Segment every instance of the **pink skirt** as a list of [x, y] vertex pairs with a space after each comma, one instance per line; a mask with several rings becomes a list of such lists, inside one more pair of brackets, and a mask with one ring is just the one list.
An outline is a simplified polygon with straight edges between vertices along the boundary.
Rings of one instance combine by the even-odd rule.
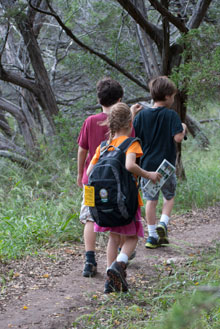
[[142, 223], [140, 206], [138, 209], [136, 215], [136, 220], [131, 222], [130, 224], [124, 226], [110, 227], [102, 227], [94, 223], [94, 232], [104, 232], [108, 231], [122, 235], [133, 236], [131, 235], [136, 235], [139, 237], [144, 237], [144, 231]]

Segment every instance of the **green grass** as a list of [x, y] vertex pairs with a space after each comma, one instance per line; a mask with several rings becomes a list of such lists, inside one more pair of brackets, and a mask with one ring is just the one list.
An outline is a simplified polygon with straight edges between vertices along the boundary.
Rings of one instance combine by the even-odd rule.
[[192, 139], [186, 142], [189, 144], [184, 145], [183, 156], [183, 162], [186, 174], [187, 180], [185, 181], [178, 182], [177, 193], [174, 210], [177, 212], [186, 211], [191, 208], [201, 208], [209, 206], [213, 206], [216, 202], [220, 201], [220, 195], [218, 192], [220, 189], [220, 148], [218, 140], [220, 136], [219, 131], [216, 136], [211, 136], [210, 140], [211, 142], [210, 150], [203, 150], [199, 148]]
[[14, 258], [22, 256], [28, 253], [36, 252], [41, 248], [49, 248], [66, 241], [81, 241], [82, 237], [82, 225], [80, 225], [78, 220], [81, 201], [81, 191], [76, 185], [76, 160], [62, 161], [56, 159], [55, 155], [50, 155], [45, 164], [45, 159], [41, 163], [44, 169], [36, 168], [32, 168], [27, 171], [7, 161], [2, 161], [0, 178], [2, 183], [0, 189], [0, 258]]
[[[104, 329], [117, 328], [142, 329], [219, 329], [220, 317], [220, 246], [219, 244], [196, 257], [190, 258], [187, 263], [180, 265], [171, 264], [168, 268], [166, 264], [158, 266], [157, 271], [158, 274], [152, 278], [152, 282], [143, 282], [140, 276], [136, 278], [137, 287], [126, 294], [117, 294], [113, 293], [107, 296], [99, 295], [90, 295], [88, 303], [95, 310], [79, 317], [73, 324], [73, 328], [88, 328], [93, 329], [97, 328]], [[138, 288], [138, 281], [142, 282]]]

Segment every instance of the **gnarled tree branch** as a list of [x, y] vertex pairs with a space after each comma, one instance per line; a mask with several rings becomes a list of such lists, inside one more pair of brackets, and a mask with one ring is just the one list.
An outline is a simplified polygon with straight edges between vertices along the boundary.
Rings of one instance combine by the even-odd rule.
[[179, 31], [183, 33], [187, 33], [188, 31], [188, 29], [182, 21], [181, 18], [176, 17], [171, 13], [162, 5], [161, 5], [159, 1], [155, 0], [149, 0], [149, 1], [154, 8], [164, 17], [166, 17], [169, 21], [171, 23], [178, 28]]
[[141, 27], [150, 37], [155, 43], [157, 46], [161, 54], [162, 50], [163, 38], [160, 36], [162, 35], [161, 30], [157, 28], [158, 27], [153, 24], [148, 22], [134, 4], [129, 0], [117, 0], [117, 1], [129, 14], [135, 21], [137, 23], [141, 26]]
[[141, 82], [122, 67], [118, 64], [116, 63], [104, 54], [97, 51], [85, 44], [74, 35], [71, 30], [67, 27], [49, 4], [48, 5], [50, 12], [42, 10], [38, 8], [33, 6], [32, 1], [30, 0], [29, 3], [32, 8], [40, 12], [54, 17], [58, 23], [69, 37], [75, 42], [83, 49], [94, 55], [95, 55], [100, 58], [111, 66], [118, 70], [121, 73], [131, 80], [144, 89], [148, 91], [148, 87]]
[[209, 6], [212, 0], [199, 0], [196, 6], [193, 14], [188, 24], [188, 28], [190, 29], [194, 29], [199, 27], [204, 17], [207, 12]]

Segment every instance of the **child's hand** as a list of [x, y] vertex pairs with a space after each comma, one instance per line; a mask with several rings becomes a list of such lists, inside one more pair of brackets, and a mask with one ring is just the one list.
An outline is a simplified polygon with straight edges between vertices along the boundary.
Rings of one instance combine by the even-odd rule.
[[82, 175], [78, 174], [77, 177], [77, 184], [81, 189], [83, 187], [82, 180]]
[[155, 184], [158, 180], [159, 182], [162, 176], [159, 172], [148, 172], [148, 179], [149, 179]]
[[132, 105], [130, 109], [132, 114], [132, 118], [134, 118], [137, 113], [141, 110], [143, 106], [141, 104], [137, 103], [133, 105]]

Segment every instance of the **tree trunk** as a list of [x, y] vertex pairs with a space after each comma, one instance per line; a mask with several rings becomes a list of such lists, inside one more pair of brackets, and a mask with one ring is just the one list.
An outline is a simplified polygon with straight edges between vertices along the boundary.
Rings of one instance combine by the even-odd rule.
[[[18, 12], [14, 17], [14, 18], [23, 38], [26, 47], [29, 55], [32, 67], [34, 71], [35, 77], [35, 84], [34, 93], [51, 127], [53, 132], [55, 132], [55, 127], [53, 119], [53, 116], [58, 114], [59, 110], [57, 106], [56, 100], [50, 84], [49, 78], [42, 58], [41, 51], [36, 38], [40, 30], [35, 29], [34, 21], [36, 14], [34, 10], [29, 7], [26, 14], [23, 10], [23, 12], [19, 12], [20, 8], [17, 8]], [[12, 8], [16, 8], [16, 3], [12, 0], [5, 1], [1, 0], [1, 4], [6, 11]], [[33, 0], [34, 4], [38, 6], [42, 3], [45, 9], [45, 2], [41, 0]], [[1, 78], [7, 76], [4, 71], [3, 67], [1, 67]]]
[[[136, 24], [137, 32], [137, 36], [141, 53], [144, 62], [144, 66], [148, 77], [148, 79], [150, 79], [156, 76], [160, 75], [160, 71], [156, 57], [155, 52], [153, 48], [152, 41], [146, 32], [141, 28], [139, 24]], [[133, 0], [133, 4], [138, 8], [143, 16], [147, 19], [147, 12], [144, 1], [142, 0]]]
[[47, 72], [45, 68], [41, 54], [41, 52], [31, 26], [27, 19], [18, 23], [19, 28], [22, 35], [28, 51], [35, 74], [35, 79], [36, 85], [39, 91], [37, 96], [39, 103], [44, 111], [45, 115], [54, 131], [53, 115], [57, 115], [59, 111], [56, 102], [50, 83]]
[[32, 150], [33, 150], [35, 146], [35, 139], [32, 132], [27, 120], [21, 108], [20, 108], [16, 105], [2, 98], [0, 98], [0, 109], [9, 113], [16, 119], [18, 123], [21, 130], [21, 132], [24, 138], [25, 143], [31, 151]]
[[204, 149], [208, 149], [210, 142], [206, 135], [203, 132], [198, 121], [197, 121], [193, 118], [187, 114], [186, 117], [185, 122], [187, 126], [189, 133], [197, 140], [200, 147]]
[[[179, 115], [181, 120], [181, 122], [185, 122], [186, 114], [186, 105], [187, 95], [185, 92], [181, 91], [175, 96], [175, 99], [173, 107]], [[186, 180], [185, 170], [184, 169], [182, 161], [182, 154], [181, 149], [182, 151], [181, 143], [176, 143], [177, 156], [176, 159], [176, 173], [177, 177], [181, 180]]]

